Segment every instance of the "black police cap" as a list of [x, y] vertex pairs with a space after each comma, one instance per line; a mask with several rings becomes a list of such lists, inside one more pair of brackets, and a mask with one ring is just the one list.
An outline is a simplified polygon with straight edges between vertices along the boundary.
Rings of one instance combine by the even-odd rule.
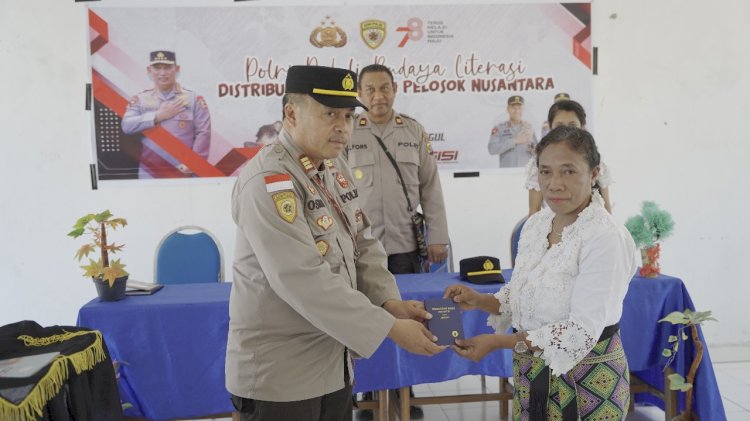
[[503, 283], [505, 282], [501, 269], [499, 259], [491, 256], [478, 256], [474, 257], [461, 259], [459, 263], [460, 269], [460, 276], [469, 282], [478, 284], [495, 283]]
[[524, 100], [522, 96], [518, 95], [515, 95], [508, 98], [507, 103], [509, 105], [519, 104], [523, 105], [524, 104]]
[[176, 64], [176, 56], [174, 52], [171, 51], [161, 50], [151, 52], [149, 56], [151, 65], [156, 64]]
[[357, 76], [354, 72], [344, 69], [321, 66], [291, 66], [287, 73], [285, 89], [286, 93], [308, 94], [321, 104], [333, 108], [350, 108], [359, 106], [366, 109], [362, 103], [357, 99]]

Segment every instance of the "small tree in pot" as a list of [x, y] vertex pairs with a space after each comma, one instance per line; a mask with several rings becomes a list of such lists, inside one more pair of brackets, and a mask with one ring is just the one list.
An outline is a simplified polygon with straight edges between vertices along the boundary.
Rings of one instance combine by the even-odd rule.
[[[84, 258], [89, 258], [89, 264], [81, 266], [84, 271], [84, 276], [93, 278], [102, 299], [107, 301], [120, 299], [124, 294], [128, 273], [124, 269], [125, 265], [121, 263], [119, 258], [110, 260], [109, 253], [114, 254], [121, 251], [125, 244], [108, 243], [107, 234], [107, 227], [113, 230], [127, 225], [127, 221], [122, 218], [114, 218], [109, 209], [97, 214], [89, 214], [79, 218], [73, 226], [73, 231], [67, 234], [75, 239], [86, 233], [91, 235], [92, 242], [82, 245], [76, 253], [75, 257], [80, 261]], [[96, 261], [88, 257], [93, 253], [98, 253], [100, 257]]]

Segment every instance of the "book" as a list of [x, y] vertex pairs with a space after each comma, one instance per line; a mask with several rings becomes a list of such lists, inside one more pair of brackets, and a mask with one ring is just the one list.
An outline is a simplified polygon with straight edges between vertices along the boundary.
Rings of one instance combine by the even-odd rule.
[[449, 299], [429, 299], [424, 301], [425, 310], [432, 314], [432, 319], [427, 321], [428, 328], [438, 339], [436, 345], [453, 345], [456, 339], [464, 339], [463, 322], [460, 308], [458, 304]]
[[163, 285], [159, 284], [149, 283], [132, 280], [128, 279], [125, 294], [128, 295], [149, 295], [153, 294], [162, 289]]
[[50, 352], [47, 353], [32, 355], [0, 360], [0, 378], [24, 378], [32, 376], [46, 366], [60, 354], [59, 352]]

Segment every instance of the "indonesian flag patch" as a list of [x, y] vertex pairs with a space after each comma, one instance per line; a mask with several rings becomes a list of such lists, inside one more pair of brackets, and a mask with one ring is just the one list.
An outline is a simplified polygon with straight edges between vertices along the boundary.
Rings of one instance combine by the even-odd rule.
[[264, 178], [267, 192], [271, 193], [284, 190], [293, 190], [293, 184], [291, 180], [291, 176], [287, 174], [277, 174], [275, 175], [265, 176]]

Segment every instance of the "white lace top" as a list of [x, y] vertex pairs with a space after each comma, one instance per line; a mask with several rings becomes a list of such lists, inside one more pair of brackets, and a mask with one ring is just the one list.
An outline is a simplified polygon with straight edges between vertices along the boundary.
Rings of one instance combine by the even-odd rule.
[[500, 302], [500, 313], [489, 317], [487, 323], [499, 333], [505, 333], [510, 325], [520, 331], [528, 331], [528, 341], [543, 351], [538, 353], [550, 367], [554, 375], [560, 375], [569, 371], [591, 351], [605, 327], [619, 322], [622, 312], [623, 300], [637, 265], [639, 256], [632, 238], [623, 225], [616, 222], [603, 206], [603, 199], [595, 191], [591, 204], [580, 213], [576, 221], [562, 231], [562, 241], [548, 248], [547, 236], [551, 231], [554, 214], [548, 207], [531, 216], [523, 227], [515, 266], [510, 283], [495, 295]]
[[[538, 179], [538, 168], [536, 162], [536, 158], [534, 155], [528, 162], [525, 167], [525, 172], [526, 176], [525, 187], [528, 190], [540, 190]], [[607, 165], [602, 161], [600, 161], [600, 170], [596, 180], [600, 187], [607, 187], [615, 182]]]

